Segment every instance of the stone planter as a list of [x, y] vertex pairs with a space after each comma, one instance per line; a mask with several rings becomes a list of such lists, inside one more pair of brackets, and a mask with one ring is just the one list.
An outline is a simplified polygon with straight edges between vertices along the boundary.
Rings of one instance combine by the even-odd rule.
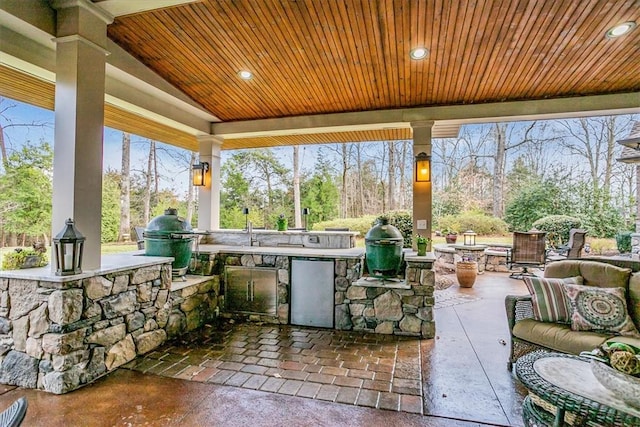
[[478, 266], [477, 262], [473, 261], [459, 261], [456, 265], [456, 276], [459, 283], [460, 287], [467, 288], [471, 288], [474, 284], [477, 276]]

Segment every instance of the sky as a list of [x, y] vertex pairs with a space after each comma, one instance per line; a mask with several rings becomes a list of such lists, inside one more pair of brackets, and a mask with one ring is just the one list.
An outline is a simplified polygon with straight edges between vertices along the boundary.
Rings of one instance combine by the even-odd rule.
[[[5, 141], [9, 152], [20, 149], [26, 141], [38, 142], [42, 140], [54, 145], [54, 112], [5, 98], [0, 104], [0, 111], [4, 109], [2, 122], [5, 127]], [[189, 181], [189, 176], [186, 163], [173, 160], [168, 156], [162, 156], [162, 161], [159, 165], [161, 172], [161, 178], [160, 187], [174, 191], [180, 195], [185, 195], [188, 189]], [[122, 157], [122, 131], [104, 127], [104, 136], [103, 170], [120, 170]], [[131, 163], [132, 171], [145, 169], [147, 165], [149, 140], [132, 134]], [[316, 158], [317, 147], [304, 147], [301, 153], [303, 170], [311, 168], [315, 162]], [[272, 150], [280, 157], [284, 164], [291, 164], [292, 147], [279, 147]], [[158, 142], [157, 146], [172, 150], [188, 156], [189, 151]], [[231, 151], [222, 151], [222, 163], [231, 155]], [[10, 123], [17, 124], [37, 124], [41, 126], [6, 126]]]

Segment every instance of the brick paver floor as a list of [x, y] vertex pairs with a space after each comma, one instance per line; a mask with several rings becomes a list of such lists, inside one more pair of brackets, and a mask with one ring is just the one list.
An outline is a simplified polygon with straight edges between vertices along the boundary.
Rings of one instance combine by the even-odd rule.
[[127, 364], [126, 368], [141, 372], [194, 381], [205, 382], [360, 406], [423, 414], [420, 341], [415, 338], [316, 329], [284, 325], [263, 325], [242, 323], [217, 327], [208, 327], [182, 338], [180, 342], [173, 342]]

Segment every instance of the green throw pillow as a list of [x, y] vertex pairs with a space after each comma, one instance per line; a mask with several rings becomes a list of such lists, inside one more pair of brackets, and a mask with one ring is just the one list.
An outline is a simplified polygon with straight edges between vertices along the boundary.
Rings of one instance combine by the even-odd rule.
[[591, 331], [603, 333], [610, 333], [619, 335], [640, 337], [640, 335], [628, 313], [625, 295], [625, 289], [620, 287], [606, 288], [566, 284], [565, 289], [572, 309], [571, 320], [571, 329], [577, 331]]
[[569, 283], [582, 285], [584, 279], [580, 276], [561, 279], [559, 278], [545, 278], [529, 276], [525, 276], [524, 281], [532, 297], [533, 314], [535, 319], [542, 322], [563, 323], [571, 323], [571, 308], [564, 288], [564, 284]]

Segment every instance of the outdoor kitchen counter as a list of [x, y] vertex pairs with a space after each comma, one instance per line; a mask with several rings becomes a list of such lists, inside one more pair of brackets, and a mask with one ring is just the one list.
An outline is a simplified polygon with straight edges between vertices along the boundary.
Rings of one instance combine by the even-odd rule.
[[199, 244], [198, 253], [203, 253], [216, 254], [220, 253], [231, 254], [243, 254], [291, 256], [326, 258], [339, 258], [344, 259], [361, 258], [365, 252], [365, 248], [335, 249], [314, 248], [295, 246], [248, 246]]

